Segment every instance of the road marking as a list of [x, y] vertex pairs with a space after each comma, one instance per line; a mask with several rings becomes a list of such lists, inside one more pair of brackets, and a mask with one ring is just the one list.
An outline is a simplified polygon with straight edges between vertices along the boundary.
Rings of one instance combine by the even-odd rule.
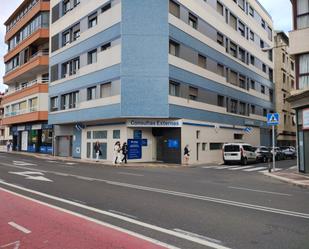
[[287, 196], [293, 196], [290, 194], [279, 193], [277, 192], [267, 191], [252, 189], [248, 188], [236, 187], [230, 186], [227, 188], [241, 190], [256, 192], [263, 193], [265, 193], [278, 195]]
[[175, 229], [173, 230], [179, 232], [183, 234], [193, 236], [191, 237], [201, 238], [208, 241], [218, 244], [222, 244], [222, 241], [218, 240], [205, 236], [197, 234], [190, 232], [180, 229]]
[[71, 201], [72, 199], [72, 201], [77, 203], [84, 204], [84, 205], [87, 204], [86, 202], [75, 199], [70, 198]]
[[26, 178], [24, 179], [32, 180], [36, 180], [48, 182], [53, 182], [53, 181], [43, 176], [44, 174], [41, 172], [33, 171], [35, 172], [31, 171], [26, 171], [24, 172], [9, 172], [7, 173], [23, 176]]
[[250, 172], [264, 170], [268, 168], [266, 167], [255, 167], [257, 168], [246, 169], [242, 171]]
[[13, 249], [19, 249], [20, 243], [20, 241], [16, 241], [5, 245], [0, 246], [0, 248], [4, 248], [11, 247], [13, 245], [15, 245]]
[[22, 161], [13, 161], [14, 166], [15, 165], [22, 166], [38, 166], [35, 164]]
[[123, 212], [112, 210], [107, 210], [110, 212], [121, 215], [127, 217], [134, 219], [137, 219], [137, 217], [132, 215], [127, 214]]
[[222, 170], [223, 169], [231, 168], [231, 166], [218, 166], [216, 169]]
[[88, 181], [95, 181], [96, 179], [88, 177], [80, 176], [75, 176], [75, 178]]
[[125, 172], [118, 172], [118, 174], [125, 175], [133, 176], [137, 176], [141, 177], [145, 175], [139, 174], [137, 174]]
[[233, 168], [229, 169], [229, 170], [233, 170], [246, 169], [251, 168], [254, 166], [240, 166]]
[[[116, 214], [74, 202], [54, 196], [49, 195], [41, 192], [24, 188], [21, 188], [12, 184], [0, 182], [2, 184], [15, 188], [41, 196], [61, 202], [75, 206], [111, 217], [137, 225], [166, 234], [186, 240], [199, 244], [204, 245], [216, 249], [231, 249], [212, 242], [210, 242], [200, 238], [196, 238], [189, 235], [185, 235], [181, 233], [171, 230], [154, 225], [143, 222], [127, 217]], [[176, 249], [176, 247], [161, 242], [127, 230], [112, 225], [83, 215], [49, 204], [34, 199], [2, 188], [0, 188], [2, 190], [23, 198], [34, 201], [43, 205], [51, 207], [62, 211], [94, 222], [101, 225], [110, 227], [115, 229], [145, 240], [149, 241], [158, 245], [164, 246], [171, 249]]]
[[220, 167], [218, 166], [203, 166], [202, 168], [206, 169], [210, 169]]
[[[130, 235], [163, 247], [170, 249], [180, 249], [180, 248], [173, 246], [157, 240], [145, 236], [113, 225], [81, 214], [61, 208], [51, 204], [45, 203], [41, 201], [10, 191], [0, 187], [0, 191], [1, 190], [14, 195], [40, 204], [49, 207], [75, 216], [93, 222], [102, 226], [108, 227], [116, 230]], [[98, 213], [105, 214], [124, 220], [134, 220], [130, 218], [119, 216], [121, 215], [114, 214], [97, 209], [93, 208], [67, 200], [57, 197], [42, 193], [29, 189], [23, 188], [24, 191], [34, 193], [38, 195], [44, 196], [50, 199], [52, 199], [69, 204], [93, 211]], [[10, 184], [12, 188], [15, 185]], [[142, 223], [137, 221], [136, 221], [136, 223]]]
[[31, 231], [20, 225], [16, 224], [17, 223], [10, 221], [12, 222], [8, 222], [9, 225], [22, 232], [26, 234], [32, 233], [31, 232]]
[[68, 162], [64, 164], [68, 165], [76, 165], [78, 163]]

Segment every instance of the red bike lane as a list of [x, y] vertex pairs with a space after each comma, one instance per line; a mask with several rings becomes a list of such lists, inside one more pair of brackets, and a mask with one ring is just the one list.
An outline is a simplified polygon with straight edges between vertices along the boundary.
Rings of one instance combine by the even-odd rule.
[[107, 225], [99, 224], [73, 214], [48, 206], [39, 203], [22, 197], [6, 191], [0, 188], [0, 248], [11, 249], [90, 249], [160, 249], [169, 248], [135, 236]]

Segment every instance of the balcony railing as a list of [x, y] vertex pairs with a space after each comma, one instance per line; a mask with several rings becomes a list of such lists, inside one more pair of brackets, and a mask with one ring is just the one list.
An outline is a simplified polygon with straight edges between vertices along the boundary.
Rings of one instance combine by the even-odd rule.
[[39, 84], [41, 83], [46, 84], [49, 82], [49, 78], [42, 78], [39, 82], [37, 79], [24, 83], [23, 84], [19, 86], [14, 88], [15, 89], [9, 89], [5, 94], [5, 96], [21, 91], [34, 85]]
[[33, 106], [35, 107], [32, 107], [25, 109], [18, 110], [7, 113], [5, 113], [5, 117], [7, 118], [8, 117], [12, 117], [20, 115], [34, 112], [38, 111], [38, 110], [37, 106]]

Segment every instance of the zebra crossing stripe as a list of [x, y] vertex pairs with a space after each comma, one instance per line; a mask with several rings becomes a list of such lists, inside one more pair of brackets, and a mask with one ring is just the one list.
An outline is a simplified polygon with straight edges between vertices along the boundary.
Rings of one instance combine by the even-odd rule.
[[254, 167], [252, 166], [241, 166], [237, 167], [234, 167], [227, 170], [233, 170], [246, 169]]
[[246, 169], [243, 171], [249, 172], [263, 170], [267, 169], [267, 167], [258, 167], [256, 168]]

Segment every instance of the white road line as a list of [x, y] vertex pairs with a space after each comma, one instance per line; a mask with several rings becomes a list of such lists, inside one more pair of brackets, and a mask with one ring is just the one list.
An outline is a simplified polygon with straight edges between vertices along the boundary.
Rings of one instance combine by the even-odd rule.
[[[1, 190], [9, 193], [40, 204], [49, 207], [81, 218], [95, 223], [103, 226], [108, 227], [127, 234], [134, 236], [134, 237], [142, 239], [151, 243], [170, 249], [180, 249], [180, 248], [173, 246], [157, 240], [145, 236], [113, 225], [101, 221], [81, 214], [58, 207], [57, 206], [42, 202], [32, 198], [4, 189], [0, 187]], [[42, 193], [39, 194], [39, 192], [28, 189], [23, 189], [24, 191], [31, 192], [35, 193], [39, 195], [45, 195], [45, 197], [56, 200], [86, 209], [91, 210], [95, 212], [103, 214], [107, 213], [108, 215], [108, 212], [93, 208], [67, 200], [52, 196]], [[123, 220], [132, 220], [132, 219], [120, 216], [120, 215], [109, 213], [110, 215]], [[141, 222], [136, 221], [136, 222], [141, 223]], [[13, 184], [12, 187], [14, 186]]]
[[16, 224], [17, 223], [10, 221], [12, 222], [8, 222], [9, 225], [22, 232], [26, 234], [32, 233], [31, 232], [31, 231], [20, 225]]
[[255, 167], [257, 168], [246, 169], [242, 171], [250, 172], [264, 170], [268, 168], [266, 167]]
[[230, 186], [227, 188], [241, 190], [256, 192], [263, 193], [272, 194], [286, 196], [292, 196], [291, 194], [287, 194], [275, 192], [269, 191], [260, 190], [247, 188], [237, 187]]
[[186, 235], [189, 235], [193, 237], [200, 238], [201, 238], [208, 241], [218, 244], [222, 244], [222, 241], [215, 239], [205, 236], [197, 234], [190, 232], [180, 229], [175, 229], [173, 230], [181, 233], [182, 233]]
[[88, 181], [94, 181], [97, 179], [88, 177], [80, 176], [75, 176], [75, 178]]
[[84, 204], [84, 205], [87, 204], [86, 202], [75, 199], [70, 198], [71, 201], [72, 199], [72, 201], [77, 203]]
[[246, 169], [251, 168], [254, 166], [240, 166], [233, 168], [229, 169], [229, 170], [233, 170]]
[[20, 243], [20, 241], [16, 241], [8, 244], [2, 245], [0, 245], [0, 248], [12, 248], [12, 245], [15, 245], [13, 249], [19, 249]]
[[78, 163], [68, 162], [64, 164], [68, 165], [76, 165]]
[[133, 176], [137, 176], [141, 177], [145, 175], [139, 174], [137, 174], [125, 172], [118, 172], [118, 174], [125, 175]]
[[121, 215], [127, 217], [134, 219], [137, 219], [137, 217], [132, 215], [127, 214], [123, 212], [112, 210], [107, 210], [110, 212]]
[[210, 169], [220, 167], [218, 166], [203, 166], [202, 168], [206, 169]]
[[215, 168], [216, 169], [222, 170], [223, 169], [231, 168], [233, 166], [217, 166], [219, 167]]
[[13, 161], [14, 166], [15, 165], [22, 166], [38, 166], [35, 164], [22, 161]]

